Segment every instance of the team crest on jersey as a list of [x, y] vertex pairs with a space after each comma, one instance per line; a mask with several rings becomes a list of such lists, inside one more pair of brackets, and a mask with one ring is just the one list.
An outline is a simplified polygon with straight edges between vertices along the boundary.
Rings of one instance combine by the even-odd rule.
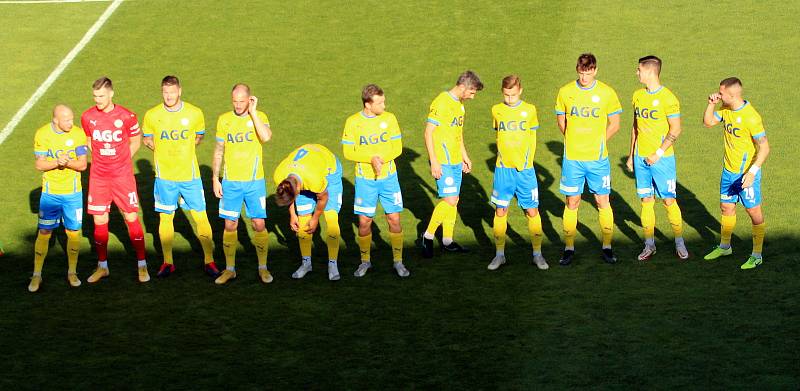
[[252, 120], [248, 120], [247, 125], [247, 127], [253, 127], [253, 122]]
[[659, 105], [660, 101], [657, 99], [655, 99], [652, 103], [653, 106], [655, 107]]
[[119, 119], [118, 119], [114, 121], [114, 126], [118, 128], [122, 127], [123, 123], [123, 121]]
[[592, 102], [596, 103], [600, 102], [600, 97], [597, 95], [593, 95], [591, 98]]
[[527, 117], [528, 113], [526, 111], [522, 111], [521, 114], [522, 117]]
[[737, 123], [741, 123], [742, 121], [741, 117], [737, 117], [736, 120]]
[[380, 128], [382, 129], [386, 129], [388, 126], [389, 125], [385, 122], [381, 122], [379, 125]]
[[68, 147], [70, 147], [74, 145], [74, 141], [72, 139], [68, 139], [67, 141], [66, 139], [65, 145]]
[[181, 121], [180, 121], [183, 126], [188, 126], [189, 124], [189, 119], [187, 118], [182, 118]]

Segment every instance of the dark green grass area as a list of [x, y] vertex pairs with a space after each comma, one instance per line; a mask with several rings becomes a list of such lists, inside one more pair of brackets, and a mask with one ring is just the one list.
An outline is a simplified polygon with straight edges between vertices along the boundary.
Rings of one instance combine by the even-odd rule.
[[[564, 389], [800, 389], [800, 336], [797, 208], [794, 201], [794, 90], [787, 78], [800, 56], [795, 16], [800, 10], [794, 2], [669, 2], [658, 6], [625, 2], [366, 2], [355, 5], [336, 2], [169, 2], [141, 0], [123, 4], [0, 148], [4, 170], [0, 178], [0, 237], [6, 253], [0, 260], [0, 341], [4, 362], [0, 389]], [[362, 280], [351, 276], [358, 263], [353, 209], [353, 165], [345, 161], [340, 282], [327, 282], [324, 241], [315, 238], [314, 271], [300, 282], [289, 277], [298, 264], [297, 242], [287, 225], [287, 212], [269, 201], [270, 265], [276, 281], [267, 287], [258, 281], [247, 220], [241, 222], [237, 280], [220, 288], [202, 273], [200, 248], [183, 213], [175, 218], [177, 274], [167, 280], [154, 279], [161, 258], [153, 202], [153, 154], [143, 149], [134, 158], [153, 282], [139, 285], [125, 226], [118, 214], [111, 216], [110, 277], [96, 285], [68, 288], [61, 233], [52, 241], [39, 294], [27, 293], [41, 182], [31, 154], [33, 131], [48, 121], [52, 105], [63, 101], [80, 113], [92, 104], [90, 83], [101, 74], [114, 78], [117, 102], [141, 114], [160, 101], [159, 80], [168, 73], [180, 76], [185, 99], [204, 109], [209, 134], [197, 151], [216, 243], [216, 259], [222, 266], [221, 225], [209, 180], [216, 116], [230, 109], [229, 92], [234, 82], [250, 83], [272, 125], [275, 137], [263, 147], [267, 178], [281, 158], [302, 143], [319, 142], [339, 154], [341, 129], [347, 116], [360, 109], [359, 88], [373, 81], [385, 89], [389, 111], [396, 114], [403, 130], [404, 152], [397, 162], [406, 210], [402, 214], [410, 279], [401, 280], [392, 271], [385, 220], [376, 218], [374, 268]], [[612, 266], [600, 262], [597, 215], [589, 196], [581, 206], [576, 263], [559, 268], [563, 198], [558, 192], [563, 144], [552, 110], [558, 88], [573, 79], [575, 57], [592, 50], [599, 57], [599, 78], [615, 88], [624, 107], [621, 132], [609, 142], [616, 230], [613, 244], [621, 262]], [[647, 264], [633, 260], [640, 250], [639, 205], [633, 179], [622, 167], [628, 147], [637, 57], [655, 53], [664, 59], [663, 82], [681, 99], [684, 131], [677, 145], [678, 191], [691, 260], [680, 263], [672, 253], [672, 234], [662, 207], [656, 208], [658, 254]], [[740, 207], [733, 243], [734, 256], [708, 263], [701, 258], [719, 239], [718, 186], [722, 152], [722, 130], [700, 126], [707, 95], [731, 74], [743, 78], [747, 97], [763, 115], [773, 152], [763, 170], [764, 211], [768, 224], [764, 264], [754, 271], [738, 270], [751, 251], [749, 218]], [[496, 149], [489, 108], [501, 99], [499, 80], [511, 72], [522, 76], [525, 99], [537, 105], [540, 124], [536, 158], [548, 272], [530, 266], [530, 247], [524, 216], [515, 206], [510, 213], [506, 265], [496, 273], [485, 270], [493, 255], [491, 189]], [[476, 168], [464, 179], [456, 239], [474, 250], [470, 255], [421, 260], [414, 245], [436, 203], [422, 136], [428, 104], [469, 67], [485, 80], [486, 89], [466, 105], [465, 141]], [[0, 49], [22, 55], [3, 58], [0, 122], [5, 123], [100, 14], [106, 3], [0, 6]], [[87, 215], [78, 274], [84, 282], [97, 261], [89, 245], [93, 227]], [[36, 30], [36, 21], [52, 29]]]

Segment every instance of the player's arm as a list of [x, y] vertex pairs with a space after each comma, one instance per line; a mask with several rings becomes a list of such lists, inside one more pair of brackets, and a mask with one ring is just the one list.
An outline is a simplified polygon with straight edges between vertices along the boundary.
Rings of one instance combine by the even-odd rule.
[[463, 163], [462, 172], [466, 173], [470, 173], [472, 168], [472, 163], [468, 155], [467, 151], [465, 147], [464, 139], [463, 134], [460, 141], [460, 148], [462, 156]]
[[629, 150], [629, 154], [626, 163], [626, 167], [629, 172], [633, 172], [634, 168], [633, 163], [633, 158], [635, 151], [635, 147], [638, 136], [637, 123], [636, 115], [634, 117], [631, 129], [630, 145]]
[[558, 127], [563, 136], [565, 134], [567, 122], [565, 114], [557, 114], [556, 117], [557, 117], [557, 121]]
[[669, 131], [664, 138], [660, 147], [651, 155], [647, 159], [647, 164], [651, 165], [658, 161], [665, 151], [673, 145], [682, 131], [680, 116], [669, 117], [668, 115], [667, 119], [669, 127]]
[[258, 98], [254, 96], [250, 96], [250, 102], [248, 106], [248, 112], [250, 116], [259, 139], [263, 143], [264, 143], [270, 140], [272, 136], [272, 132], [270, 127], [266, 124], [264, 122], [258, 114], [257, 110]]
[[610, 140], [612, 136], [613, 136], [619, 131], [620, 125], [620, 117], [619, 113], [608, 115], [607, 119], [606, 136], [606, 140]]
[[747, 188], [752, 186], [756, 175], [762, 166], [770, 152], [769, 143], [765, 134], [754, 136], [754, 141], [757, 151], [756, 157], [748, 172], [742, 177], [742, 188]]
[[442, 173], [441, 165], [436, 158], [434, 142], [433, 141], [433, 133], [438, 125], [430, 122], [427, 122], [425, 127], [424, 136], [426, 148], [428, 155], [431, 168], [431, 173], [434, 178], [438, 179], [441, 177]]
[[149, 149], [152, 151], [155, 147], [152, 135], [144, 135], [142, 139], [142, 143]]
[[204, 133], [196, 133], [195, 141], [195, 145], [199, 145], [203, 139], [204, 135]]
[[703, 122], [705, 127], [709, 128], [719, 123], [721, 120], [716, 112], [716, 106], [720, 99], [721, 99], [721, 95], [718, 93], [714, 93], [708, 96], [708, 104], [706, 108], [704, 113]]
[[142, 137], [141, 134], [137, 134], [139, 135], [131, 136], [130, 139], [130, 155], [132, 158], [139, 149], [140, 149], [142, 141]]
[[327, 190], [320, 193], [317, 193], [316, 198], [317, 200], [316, 207], [308, 223], [306, 232], [310, 234], [314, 233], [318, 226], [320, 216], [324, 213], [324, 211], [329, 199], [329, 194]]
[[295, 209], [295, 205], [293, 204], [291, 205], [290, 205], [288, 209], [289, 209], [290, 217], [289, 224], [292, 231], [297, 232], [299, 229], [299, 219]]
[[217, 198], [222, 198], [222, 188], [219, 177], [220, 175], [220, 170], [222, 165], [225, 147], [225, 142], [223, 139], [222, 141], [218, 139], [214, 151], [212, 165], [212, 184], [214, 193]]
[[562, 94], [561, 90], [560, 90], [556, 100], [555, 111], [558, 127], [563, 136], [565, 135], [567, 123], [566, 115], [566, 111], [567, 111], [565, 102], [562, 98]]
[[35, 154], [35, 168], [39, 171], [44, 172], [49, 171], [55, 169], [62, 168], [57, 161], [48, 161], [46, 155], [42, 154]]

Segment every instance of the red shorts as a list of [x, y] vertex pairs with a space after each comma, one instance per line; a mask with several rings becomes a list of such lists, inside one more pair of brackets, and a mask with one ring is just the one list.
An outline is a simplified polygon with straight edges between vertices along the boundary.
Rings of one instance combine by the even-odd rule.
[[129, 213], [138, 212], [139, 203], [135, 178], [134, 175], [109, 178], [98, 178], [90, 176], [88, 198], [87, 212], [91, 215], [101, 215], [110, 212], [110, 206], [112, 201], [122, 212]]

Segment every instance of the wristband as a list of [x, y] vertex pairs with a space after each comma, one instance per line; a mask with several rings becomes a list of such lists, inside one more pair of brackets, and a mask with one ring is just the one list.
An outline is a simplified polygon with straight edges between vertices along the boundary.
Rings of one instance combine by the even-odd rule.
[[749, 168], [748, 172], [752, 173], [752, 174], [756, 175], [760, 169], [760, 167], [755, 165], [753, 165]]
[[664, 155], [665, 151], [663, 149], [659, 148], [655, 151], [655, 153], [658, 157], [662, 157]]

